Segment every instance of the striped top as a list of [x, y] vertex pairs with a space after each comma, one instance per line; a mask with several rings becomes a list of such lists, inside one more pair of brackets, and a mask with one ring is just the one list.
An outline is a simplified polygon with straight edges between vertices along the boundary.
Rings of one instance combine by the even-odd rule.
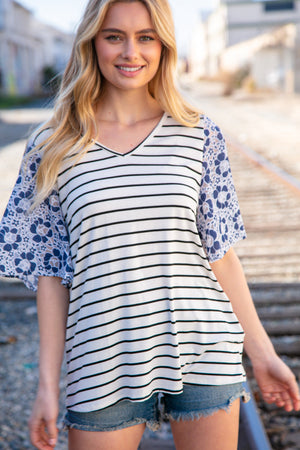
[[[183, 383], [219, 385], [244, 381], [244, 373], [241, 361], [244, 334], [229, 301], [212, 272], [209, 262], [220, 258], [236, 240], [245, 237], [233, 186], [227, 157], [223, 152], [216, 152], [218, 141], [223, 145], [223, 138], [218, 128], [207, 118], [202, 118], [196, 128], [188, 128], [180, 125], [165, 113], [158, 125], [140, 145], [124, 155], [96, 143], [76, 165], [65, 160], [57, 181], [59, 205], [67, 235], [74, 274], [70, 289], [70, 301], [66, 339], [67, 366], [68, 370], [67, 407], [76, 411], [87, 412], [107, 407], [122, 399], [145, 400], [155, 392], [181, 393]], [[214, 170], [207, 164], [211, 157], [215, 158]], [[220, 214], [212, 214], [212, 208], [219, 208]], [[49, 204], [56, 209], [58, 205], [49, 199]], [[56, 275], [68, 279], [57, 269]], [[0, 257], [0, 273], [4, 271]], [[60, 230], [64, 240], [66, 235]]]
[[96, 144], [74, 168], [67, 163], [57, 179], [63, 215], [70, 233], [70, 242], [75, 271], [71, 293], [66, 344], [68, 372], [67, 407], [79, 411], [88, 411], [105, 407], [125, 398], [137, 400], [147, 399], [154, 391], [175, 392], [182, 391], [182, 382], [208, 384], [224, 384], [243, 380], [241, 358], [243, 333], [227, 299], [212, 273], [200, 240], [196, 222], [202, 166], [204, 135], [203, 125], [190, 129], [184, 128], [165, 115], [159, 124], [143, 143], [127, 154], [122, 155]]

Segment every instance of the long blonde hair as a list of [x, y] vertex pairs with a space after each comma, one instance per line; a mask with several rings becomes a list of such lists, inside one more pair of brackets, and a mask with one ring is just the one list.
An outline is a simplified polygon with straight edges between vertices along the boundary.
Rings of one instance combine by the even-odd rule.
[[176, 120], [186, 126], [193, 127], [199, 122], [199, 112], [187, 104], [180, 95], [175, 86], [174, 76], [177, 63], [177, 52], [173, 22], [171, 10], [167, 0], [90, 0], [87, 6], [76, 35], [73, 46], [72, 52], [63, 77], [59, 93], [56, 99], [53, 116], [42, 128], [51, 130], [47, 138], [38, 143], [32, 152], [42, 150], [42, 159], [37, 174], [37, 192], [33, 206], [37, 205], [49, 195], [55, 185], [62, 161], [67, 155], [78, 159], [85, 154], [91, 145], [97, 129], [94, 112], [94, 108], [102, 93], [103, 89], [102, 77], [98, 65], [97, 57], [94, 45], [94, 39], [102, 25], [108, 10], [114, 3], [140, 1], [147, 7], [155, 30], [162, 43], [162, 56], [159, 68], [155, 76], [149, 84], [149, 92], [157, 101], [163, 110], [167, 112]]

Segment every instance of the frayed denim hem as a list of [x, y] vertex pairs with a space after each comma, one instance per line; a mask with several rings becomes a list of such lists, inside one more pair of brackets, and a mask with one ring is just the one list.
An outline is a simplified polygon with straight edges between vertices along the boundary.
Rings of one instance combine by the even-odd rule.
[[70, 422], [65, 418], [62, 424], [62, 431], [68, 431], [71, 429], [75, 429], [83, 431], [100, 432], [104, 432], [115, 431], [119, 430], [140, 424], [145, 423], [148, 428], [152, 431], [156, 431], [159, 430], [161, 425], [159, 421], [152, 420], [148, 421], [142, 418], [137, 418], [131, 421], [122, 423], [113, 427], [100, 427], [97, 425], [79, 424]]
[[251, 394], [245, 390], [244, 390], [241, 396], [243, 404], [244, 403], [248, 403], [251, 399]]
[[241, 397], [242, 403], [246, 403], [250, 401], [251, 397], [250, 393], [244, 390], [240, 393], [238, 393], [230, 398], [226, 404], [213, 407], [205, 409], [201, 411], [195, 411], [183, 412], [177, 411], [166, 413], [164, 413], [164, 418], [171, 421], [175, 421], [179, 422], [180, 421], [197, 420], [201, 418], [211, 416], [217, 412], [223, 410], [229, 412], [230, 408], [235, 400]]

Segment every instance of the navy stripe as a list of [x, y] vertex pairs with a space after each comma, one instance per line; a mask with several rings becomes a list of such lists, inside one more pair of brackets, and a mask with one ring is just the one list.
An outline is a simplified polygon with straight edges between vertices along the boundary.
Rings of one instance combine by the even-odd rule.
[[[120, 212], [124, 213], [130, 211], [138, 211], [147, 210], [154, 209], [152, 210], [159, 209], [167, 209], [165, 205], [157, 205], [153, 206], [147, 206], [139, 207], [125, 208], [119, 209], [118, 212]], [[110, 210], [99, 213], [92, 214], [88, 216], [83, 218], [82, 221], [81, 221], [70, 230], [70, 233], [74, 232], [74, 230], [81, 226], [83, 222], [88, 220], [89, 219], [97, 217], [108, 214], [111, 214], [116, 212], [115, 208], [114, 210]], [[187, 207], [181, 204], [180, 208], [183, 209], [191, 211], [194, 215], [194, 211], [189, 207]], [[168, 208], [178, 208], [178, 205], [176, 205], [170, 204], [172, 205], [168, 205]], [[129, 222], [134, 223], [135, 221], [134, 219]], [[171, 219], [171, 217], [168, 218]]]
[[[68, 208], [79, 198], [87, 194], [91, 194], [97, 192], [107, 191], [116, 189], [131, 188], [142, 188], [156, 186], [184, 186], [198, 193], [198, 191], [193, 187], [185, 183], [173, 183], [151, 183], [120, 185], [109, 186], [96, 189], [90, 190], [81, 194], [73, 199], [72, 201], [68, 203]], [[73, 190], [68, 193], [66, 197], [62, 200], [61, 204], [62, 206], [71, 194], [73, 195], [75, 191], [81, 188], [86, 185], [94, 183], [98, 181], [104, 182], [104, 179], [95, 179], [87, 181], [89, 182], [82, 183], [76, 186]], [[119, 178], [118, 176], [113, 178]]]
[[77, 380], [73, 382], [68, 384], [68, 386], [70, 386], [75, 384], [82, 380], [91, 378], [107, 374], [114, 371], [121, 367], [132, 367], [151, 363], [152, 362], [156, 359], [160, 358], [164, 358], [178, 360], [179, 362], [179, 357], [178, 355], [158, 354], [152, 357], [152, 358], [145, 361], [140, 361], [131, 363], [129, 362], [122, 363], [116, 366], [111, 367], [106, 370], [99, 373], [97, 373], [81, 377]]
[[[102, 298], [99, 300], [89, 303], [84, 304], [81, 306], [82, 308], [107, 301], [115, 299], [120, 299], [124, 296], [127, 297], [128, 293], [120, 294], [107, 298]], [[153, 292], [157, 290], [169, 290], [170, 286], [166, 285], [162, 285], [159, 287], [153, 287], [145, 290], [130, 292], [130, 296], [138, 295], [140, 294], [144, 294], [148, 292]], [[200, 286], [187, 286], [173, 285], [171, 289], [189, 289], [200, 290]], [[222, 293], [223, 291], [217, 287], [213, 286], [208, 287], [204, 286], [203, 289], [210, 291]], [[90, 289], [84, 292], [85, 295], [101, 291], [101, 288], [96, 288]], [[214, 301], [218, 301], [224, 303], [228, 303], [228, 299], [214, 299]], [[73, 298], [70, 300], [70, 304], [74, 303], [77, 300], [81, 298], [81, 294], [77, 298]], [[75, 313], [73, 311], [70, 315]]]
[[[202, 248], [202, 245], [201, 245], [196, 242], [186, 240], [174, 239], [169, 239], [171, 240], [159, 241], [154, 240], [142, 242], [136, 242], [132, 244], [127, 244], [111, 247], [109, 249], [105, 248], [94, 252], [91, 252], [80, 259], [76, 259], [76, 264], [80, 263], [87, 258], [90, 258], [91, 256], [98, 255], [103, 253], [110, 252], [109, 253], [115, 250], [119, 250], [129, 248], [142, 247], [142, 246], [162, 244], [166, 243], [170, 244], [174, 243], [181, 244], [193, 244], [193, 246], [200, 248]], [[184, 252], [184, 254], [196, 254], [198, 253], [194, 253]], [[107, 262], [112, 260], [110, 260], [108, 258]], [[177, 252], [180, 253], [182, 252]]]
[[[198, 140], [202, 141], [205, 139], [201, 137], [197, 137], [192, 135], [183, 134], [175, 133], [177, 134], [160, 135], [155, 135], [154, 138], [168, 138], [183, 137], [185, 138]], [[165, 145], [162, 145], [162, 147], [165, 147]], [[198, 150], [200, 150], [199, 148]]]
[[[188, 198], [192, 200], [196, 203], [195, 198], [187, 194], [183, 193], [162, 193], [158, 194], [154, 194], [132, 195], [122, 197], [118, 197], [106, 198], [105, 199], [92, 201], [84, 204], [75, 210], [72, 214], [67, 225], [70, 228], [71, 223], [76, 215], [83, 209], [92, 205], [99, 205], [106, 202], [110, 202], [111, 203], [117, 201], [129, 200], [145, 198], [154, 198], [159, 197], [157, 198], [170, 197], [183, 197]], [[122, 209], [122, 211], [133, 210], [137, 210], [162, 207], [166, 208], [166, 205], [161, 206], [159, 205], [149, 205], [151, 206], [136, 207], [134, 208]], [[109, 214], [116, 211], [114, 210], [109, 210], [100, 214]], [[176, 207], [179, 208], [179, 206]]]
[[[128, 309], [149, 305], [153, 305], [157, 303], [162, 303], [160, 302], [171, 300], [168, 298], [163, 299], [159, 298], [158, 299], [145, 302], [141, 303], [137, 303], [128, 305], [120, 305], [110, 309], [106, 309], [105, 311], [101, 311], [81, 317], [75, 322], [71, 326], [67, 326], [67, 330], [77, 326], [79, 322], [90, 319], [97, 316], [101, 316], [104, 314], [110, 314], [118, 310], [123, 309], [127, 310]], [[189, 311], [195, 313], [203, 312], [210, 313], [220, 313], [225, 314], [232, 315], [232, 311], [228, 311], [220, 309], [195, 308], [194, 308]], [[176, 312], [187, 312], [187, 308], [176, 308]], [[200, 297], [196, 299], [199, 301], [207, 299], [206, 297]], [[72, 337], [66, 340], [69, 341], [73, 338]], [[228, 322], [224, 320], [224, 323], [228, 323]], [[121, 318], [114, 320], [121, 320]], [[236, 321], [231, 323], [237, 323]], [[149, 316], [149, 314], [146, 315]]]
[[[76, 331], [74, 335], [70, 338], [66, 339], [66, 342], [69, 342], [74, 339], [78, 335], [86, 332], [104, 327], [115, 324], [120, 321], [131, 320], [139, 319], [147, 317], [152, 319], [156, 315], [168, 313], [173, 316], [173, 314], [171, 314], [169, 309], [162, 310], [156, 311], [149, 313], [132, 316], [126, 316], [122, 317], [103, 323], [92, 326]], [[128, 330], [136, 331], [141, 329], [150, 328], [153, 326], [157, 326], [162, 324], [169, 323], [173, 325], [180, 323], [202, 324], [206, 324], [210, 323], [215, 324], [238, 324], [238, 321], [214, 320], [203, 320], [199, 319], [185, 320], [176, 319], [173, 321], [170, 320], [161, 322], [153, 323], [139, 327], [132, 327]], [[215, 331], [211, 332], [204, 332], [210, 334], [223, 334], [229, 331], [220, 331], [216, 332]], [[127, 328], [120, 328], [112, 333], [115, 334], [119, 332], [127, 331]], [[96, 340], [108, 337], [110, 334], [108, 335], [101, 335], [101, 337], [97, 337]], [[96, 317], [101, 314], [94, 314], [93, 317]], [[91, 341], [83, 341], [84, 344]], [[76, 344], [71, 348], [76, 348], [77, 346]], [[181, 311], [186, 312], [186, 310], [181, 309]], [[202, 333], [202, 329], [201, 331], [196, 331]], [[190, 329], [188, 332], [192, 332]], [[92, 339], [92, 341], [96, 339]]]
[[[109, 228], [115, 225], [117, 225], [121, 228], [124, 224], [132, 223], [132, 220], [119, 220], [117, 221], [98, 225], [81, 231], [81, 236], [83, 236], [91, 231], [98, 229], [96, 230], [103, 228]], [[171, 217], [167, 217], [161, 216], [163, 217], [151, 217], [136, 219], [135, 218], [134, 223], [149, 222], [160, 221], [169, 220], [170, 218]], [[194, 220], [187, 218], [183, 218], [177, 217], [177, 221], [188, 222], [194, 223]], [[70, 248], [71, 248], [80, 241], [77, 239], [71, 244]], [[183, 229], [179, 229], [177, 230], [184, 231], [186, 230], [182, 228]], [[199, 234], [195, 232], [196, 236], [197, 235]], [[171, 228], [172, 231], [175, 228]]]
[[[136, 339], [130, 339], [118, 340], [111, 345], [99, 348], [84, 353], [73, 358], [67, 361], [70, 362], [89, 354], [95, 353], [106, 350], [125, 343], [131, 343], [141, 342], [158, 338], [165, 335], [173, 336], [177, 336], [187, 334], [195, 334], [202, 337], [204, 333], [198, 330], [181, 330], [174, 332], [168, 331], [160, 333], [145, 337], [140, 336]], [[72, 348], [66, 351], [66, 355], [67, 354], [75, 350], [74, 349], [91, 342], [95, 342], [103, 339], [107, 340], [107, 338], [117, 334], [117, 333], [121, 332], [134, 330], [135, 331], [163, 325], [166, 324], [170, 324], [174, 325], [177, 323], [174, 321], [162, 321], [164, 322], [155, 323], [151, 325], [147, 325], [139, 327], [133, 329], [131, 328], [119, 330], [116, 331], [104, 336], [99, 336], [95, 338], [88, 339], [72, 346]], [[223, 331], [218, 332], [209, 332], [205, 331], [205, 335], [211, 335], [215, 336], [220, 335], [232, 335], [233, 338], [236, 335], [243, 335], [243, 332], [237, 332]], [[196, 339], [198, 340], [194, 342], [192, 341], [184, 342], [186, 341], [179, 342], [180, 344], [185, 345], [189, 344], [194, 345], [214, 345], [220, 341], [215, 341], [207, 342]], [[243, 343], [241, 342], [235, 342], [229, 341], [232, 343]], [[141, 349], [141, 353], [143, 353], [145, 349]], [[224, 339], [221, 340], [224, 342]]]
[[[131, 351], [123, 352], [117, 354], [111, 355], [106, 358], [100, 360], [102, 364], [113, 361], [114, 359], [118, 359], [121, 355], [126, 356], [137, 355], [141, 353], [140, 349], [135, 351]], [[164, 357], [168, 357], [174, 359], [179, 359], [179, 355], [163, 354], [158, 354], [149, 360], [142, 360], [139, 362], [130, 363], [130, 365], [143, 365], [144, 363], [151, 362], [155, 358]], [[154, 349], [158, 349], [161, 347], [167, 347], [172, 349], [177, 348], [177, 344], [167, 343], [161, 343], [145, 349], [144, 353], [151, 353]], [[68, 374], [70, 375], [87, 367], [99, 364], [99, 360], [81, 365], [71, 370], [68, 370]], [[205, 354], [210, 353], [226, 354], [235, 355], [242, 355], [244, 352], [230, 351], [205, 350]], [[180, 357], [193, 357], [197, 356], [200, 357], [202, 353], [197, 353], [193, 352], [185, 353], [180, 353]], [[212, 364], [226, 364], [223, 362], [218, 362], [212, 362]], [[77, 381], [73, 382], [76, 383]]]
[[[167, 231], [165, 232], [170, 233], [176, 231], [184, 233], [191, 234], [195, 236], [199, 236], [198, 232], [190, 229], [170, 228], [160, 228], [158, 229], [151, 229], [139, 230], [127, 232], [108, 235], [103, 236], [92, 239], [85, 243], [83, 243], [77, 247], [77, 251], [81, 250], [82, 249], [87, 245], [89, 245], [93, 243], [98, 243], [104, 240], [109, 240], [115, 238], [130, 236], [134, 236], [142, 234], [156, 233], [160, 233], [163, 231]], [[197, 243], [198, 246], [202, 248], [201, 244]]]
[[[84, 401], [78, 402], [68, 406], [69, 410], [81, 404], [90, 403], [104, 398], [112, 395], [121, 390], [126, 389], [139, 389], [144, 388], [152, 384], [154, 381], [159, 380], [167, 380], [176, 382], [180, 382], [180, 378], [157, 377], [156, 377], [155, 377], [150, 382], [143, 385], [137, 386], [132, 385], [119, 387], [120, 388], [116, 389], [109, 394], [108, 395], [104, 395]], [[144, 396], [139, 398], [134, 397], [135, 402], [136, 401], [142, 400], [145, 398], [149, 398]], [[178, 391], [174, 390], [170, 390], [170, 392], [181, 392], [180, 390]], [[122, 397], [122, 399], [126, 399], [127, 397]], [[152, 393], [157, 391], [153, 390]], [[129, 397], [128, 397], [129, 400], [131, 398]]]
[[[165, 167], [172, 167], [180, 169], [181, 168], [187, 169], [196, 174], [201, 180], [201, 173], [197, 171], [191, 167], [186, 165], [174, 164], [153, 164], [155, 163], [149, 164], [140, 164], [134, 163], [136, 164], [126, 164], [126, 168], [131, 167], [145, 167], [149, 168], [154, 167], [160, 168]], [[60, 186], [60, 191], [71, 182], [80, 177], [86, 176], [87, 174], [98, 173], [112, 169], [117, 169], [119, 166], [108, 166], [110, 167], [99, 168], [92, 170], [86, 171], [69, 178], [65, 183]], [[139, 175], [135, 173], [129, 173], [124, 176], [129, 177], [135, 177]], [[150, 174], [144, 173], [139, 176], [151, 176]], [[153, 172], [152, 176], [157, 176], [157, 172]], [[82, 164], [85, 164], [89, 162], [83, 161]], [[120, 165], [121, 168], [124, 165]], [[169, 173], [168, 175], [173, 175]]]

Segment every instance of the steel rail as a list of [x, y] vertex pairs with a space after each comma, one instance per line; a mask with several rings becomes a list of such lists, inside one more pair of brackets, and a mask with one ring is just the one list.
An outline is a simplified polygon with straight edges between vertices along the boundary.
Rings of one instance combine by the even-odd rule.
[[[247, 403], [241, 402], [240, 411], [240, 434], [238, 450], [272, 450], [271, 446], [262, 422], [255, 405], [255, 402], [252, 395], [251, 398]], [[247, 382], [245, 382], [244, 385], [246, 391], [250, 393], [250, 389]]]
[[297, 194], [300, 195], [300, 180], [295, 177], [291, 175], [283, 169], [279, 167], [254, 150], [248, 146], [240, 142], [232, 136], [226, 133], [226, 141], [231, 148], [236, 151], [241, 153], [254, 163], [260, 166], [270, 174], [277, 178], [277, 180], [284, 184], [292, 190]]

